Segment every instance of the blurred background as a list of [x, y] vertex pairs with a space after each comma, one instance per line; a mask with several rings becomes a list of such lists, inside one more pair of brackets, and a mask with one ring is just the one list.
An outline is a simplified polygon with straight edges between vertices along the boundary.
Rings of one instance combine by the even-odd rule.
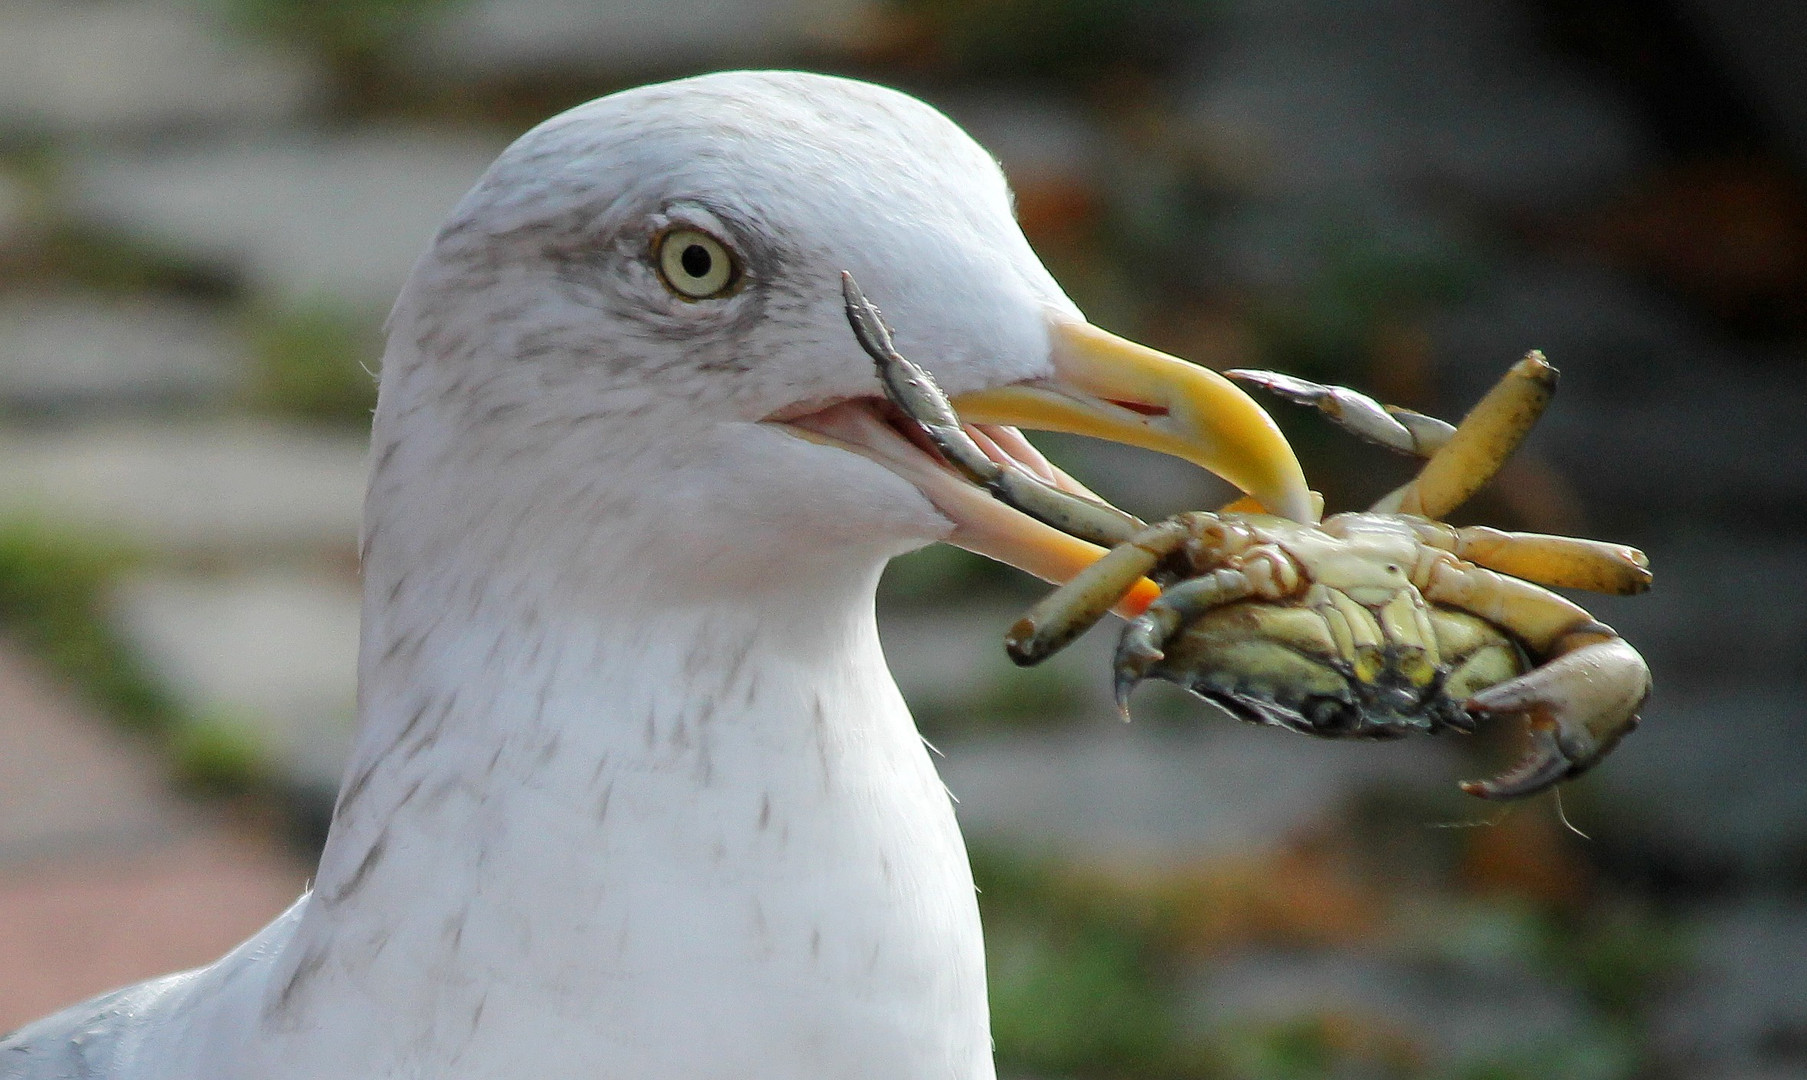
[[[1658, 572], [1653, 594], [1588, 604], [1645, 651], [1659, 686], [1641, 728], [1599, 772], [1551, 797], [1504, 809], [1461, 797], [1452, 783], [1505, 762], [1513, 733], [1368, 747], [1243, 727], [1179, 693], [1145, 689], [1134, 725], [1116, 723], [1105, 698], [1108, 631], [1034, 672], [1010, 667], [998, 637], [1040, 587], [955, 550], [900, 559], [885, 583], [882, 617], [890, 657], [962, 805], [987, 918], [998, 1056], [1006, 1076], [1056, 1078], [1774, 1078], [1807, 1076], [1807, 314], [1807, 5], [1767, 0], [0, 0], [0, 1030], [112, 985], [210, 960], [286, 906], [308, 878], [351, 729], [357, 611], [355, 541], [380, 321], [414, 257], [452, 203], [511, 137], [551, 113], [625, 85], [728, 66], [795, 66], [872, 78], [937, 103], [1002, 159], [1034, 245], [1093, 321], [1211, 366], [1273, 366], [1454, 418], [1527, 348], [1542, 348], [1564, 373], [1561, 395], [1525, 453], [1460, 520], [1594, 536], [1646, 548]], [[1055, 460], [1144, 516], [1218, 504], [1227, 492], [1180, 464], [1118, 448], [1046, 438]], [[1407, 476], [1407, 464], [1276, 402], [1274, 410], [1334, 509], [1361, 505]]]

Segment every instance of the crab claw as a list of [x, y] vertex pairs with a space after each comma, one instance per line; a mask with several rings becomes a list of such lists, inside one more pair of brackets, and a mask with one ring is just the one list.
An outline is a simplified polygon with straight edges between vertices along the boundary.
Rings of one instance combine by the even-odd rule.
[[1177, 630], [1180, 620], [1172, 606], [1158, 599], [1148, 610], [1128, 623], [1123, 629], [1115, 655], [1113, 689], [1115, 702], [1121, 719], [1127, 722], [1131, 719], [1129, 704], [1133, 691], [1166, 656], [1161, 644]]
[[1636, 650], [1603, 625], [1596, 623], [1565, 636], [1566, 649], [1538, 668], [1476, 694], [1464, 706], [1473, 713], [1526, 717], [1529, 724], [1529, 746], [1525, 755], [1502, 775], [1486, 780], [1462, 782], [1462, 789], [1472, 795], [1489, 799], [1514, 799], [1536, 794], [1588, 770], [1610, 752], [1638, 723], [1637, 713], [1647, 696], [1651, 685], [1648, 667]]

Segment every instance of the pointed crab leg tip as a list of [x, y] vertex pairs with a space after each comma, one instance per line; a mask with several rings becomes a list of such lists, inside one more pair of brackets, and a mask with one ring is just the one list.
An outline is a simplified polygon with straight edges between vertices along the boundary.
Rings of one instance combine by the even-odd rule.
[[850, 311], [858, 311], [871, 307], [870, 302], [858, 285], [850, 271], [844, 270], [840, 273], [844, 303]]
[[1135, 688], [1139, 685], [1140, 679], [1133, 678], [1126, 681], [1120, 679], [1114, 689], [1115, 704], [1120, 720], [1125, 723], [1131, 722], [1130, 699]]

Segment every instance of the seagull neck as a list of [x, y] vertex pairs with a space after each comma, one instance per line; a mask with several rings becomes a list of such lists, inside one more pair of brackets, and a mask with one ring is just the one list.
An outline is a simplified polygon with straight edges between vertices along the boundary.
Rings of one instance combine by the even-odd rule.
[[[709, 742], [690, 743], [714, 720], [733, 718], [736, 736], [799, 723], [800, 715], [823, 713], [810, 723], [859, 724], [871, 696], [892, 688], [876, 636], [873, 599], [880, 564], [819, 567], [809, 587], [660, 602], [660, 591], [637, 575], [576, 586], [555, 576], [529, 573], [511, 582], [487, 576], [447, 575], [444, 587], [397, 591], [372, 574], [367, 584], [360, 675], [361, 730], [335, 817], [343, 820], [371, 787], [402, 788], [477, 765], [503, 776], [511, 761], [531, 773], [594, 757], [596, 770], [691, 756], [704, 784], [710, 779]], [[505, 791], [522, 777], [468, 777], [491, 792]], [[523, 754], [545, 761], [514, 762]]]
[[361, 682], [362, 728], [312, 898], [268, 998], [275, 1021], [302, 1030], [324, 1009], [371, 1002], [360, 1065], [386, 1060], [408, 1036], [376, 1018], [415, 1015], [461, 1064], [493, 1060], [506, 1076], [610, 1060], [632, 1075], [989, 1077], [982, 951], [971, 879], [949, 802], [883, 662], [871, 606], [880, 563], [842, 559], [770, 592], [660, 607], [606, 590], [554, 593], [523, 580], [392, 595], [378, 559], [368, 580]]

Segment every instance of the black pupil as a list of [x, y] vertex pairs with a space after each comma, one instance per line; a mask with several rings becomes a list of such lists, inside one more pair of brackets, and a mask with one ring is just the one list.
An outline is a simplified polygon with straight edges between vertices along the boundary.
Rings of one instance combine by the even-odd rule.
[[692, 277], [700, 279], [708, 275], [712, 267], [713, 259], [708, 250], [700, 244], [689, 244], [680, 254], [680, 263], [686, 273]]

